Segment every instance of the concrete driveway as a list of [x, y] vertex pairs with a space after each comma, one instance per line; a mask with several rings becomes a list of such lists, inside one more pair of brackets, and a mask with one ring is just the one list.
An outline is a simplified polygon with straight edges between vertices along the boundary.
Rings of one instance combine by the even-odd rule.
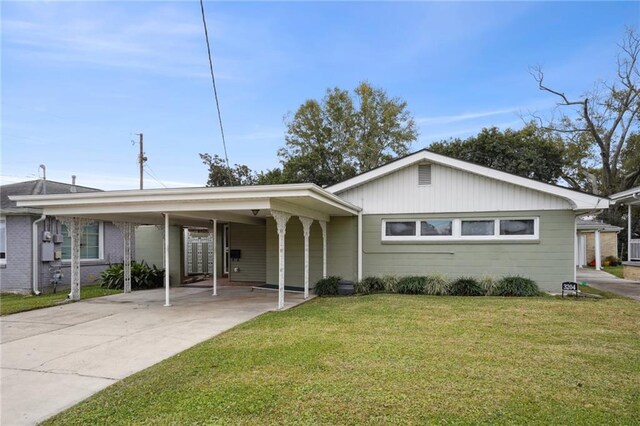
[[[219, 288], [217, 297], [211, 296], [211, 288], [180, 288], [171, 289], [171, 307], [163, 307], [165, 290], [159, 289], [114, 295], [50, 308], [10, 315], [0, 319], [1, 410], [0, 424], [5, 425], [36, 424], [73, 405], [115, 382], [265, 312], [272, 310], [277, 306], [277, 292], [253, 291], [247, 287], [227, 287]], [[302, 295], [288, 293], [285, 298], [287, 308], [303, 302]]]
[[640, 282], [631, 280], [621, 279], [613, 275], [606, 272], [588, 268], [576, 268], [576, 274], [577, 282], [587, 281], [588, 285], [597, 289], [628, 297], [640, 301]]

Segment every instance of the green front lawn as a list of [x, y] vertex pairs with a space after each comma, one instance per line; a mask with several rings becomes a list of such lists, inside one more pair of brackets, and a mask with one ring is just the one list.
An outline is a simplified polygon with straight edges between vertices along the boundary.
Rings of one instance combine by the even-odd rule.
[[623, 273], [623, 265], [618, 265], [616, 266], [604, 266], [603, 269], [606, 272], [615, 276], [619, 278], [624, 278]]
[[[56, 293], [42, 294], [38, 296], [32, 295], [20, 295], [8, 293], [0, 293], [0, 315], [6, 315], [26, 311], [54, 306], [66, 300], [68, 293], [68, 289], [60, 290]], [[120, 290], [105, 289], [97, 285], [88, 285], [86, 286], [81, 286], [81, 299], [86, 299], [114, 294], [123, 292]]]
[[374, 295], [348, 298], [320, 298], [293, 309], [266, 314], [117, 383], [45, 423], [54, 424], [412, 424], [640, 424], [640, 303], [626, 299], [579, 300], [551, 298], [438, 297], [395, 295]]

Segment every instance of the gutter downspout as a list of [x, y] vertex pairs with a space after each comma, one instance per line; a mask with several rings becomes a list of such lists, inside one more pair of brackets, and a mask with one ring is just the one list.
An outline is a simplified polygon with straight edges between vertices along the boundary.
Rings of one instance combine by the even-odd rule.
[[32, 290], [35, 295], [39, 295], [41, 293], [38, 289], [38, 281], [39, 270], [38, 266], [39, 262], [38, 249], [38, 224], [46, 219], [46, 215], [42, 214], [40, 218], [34, 221], [32, 225]]
[[358, 249], [357, 258], [357, 280], [361, 281], [363, 277], [363, 237], [363, 233], [362, 210], [359, 210], [357, 218], [358, 231], [357, 240], [357, 251]]

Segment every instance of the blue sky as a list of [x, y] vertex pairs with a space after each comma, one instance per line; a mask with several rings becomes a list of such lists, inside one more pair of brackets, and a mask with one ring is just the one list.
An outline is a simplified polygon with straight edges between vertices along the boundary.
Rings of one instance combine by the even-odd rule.
[[[521, 127], [521, 115], [533, 110], [549, 114], [555, 100], [539, 91], [527, 68], [536, 64], [544, 67], [548, 84], [576, 96], [591, 88], [596, 80], [613, 78], [617, 44], [622, 38], [625, 26], [640, 27], [640, 2], [496, 2], [492, 3], [304, 2], [209, 2], [205, 3], [230, 161], [261, 170], [278, 166], [277, 149], [284, 145], [284, 118], [308, 98], [321, 98], [328, 87], [354, 88], [363, 79], [407, 101], [421, 134], [412, 148], [417, 150], [436, 140], [475, 134], [484, 126]], [[136, 133], [144, 132], [149, 171], [167, 186], [202, 186], [208, 173], [198, 157], [198, 152], [223, 153], [211, 87], [198, 1], [168, 2], [3, 2], [2, 8], [2, 183], [36, 178], [38, 165], [46, 163], [48, 179], [67, 181], [75, 173], [80, 184], [107, 189], [137, 188], [137, 146], [131, 146]], [[145, 174], [145, 187], [161, 186]]]

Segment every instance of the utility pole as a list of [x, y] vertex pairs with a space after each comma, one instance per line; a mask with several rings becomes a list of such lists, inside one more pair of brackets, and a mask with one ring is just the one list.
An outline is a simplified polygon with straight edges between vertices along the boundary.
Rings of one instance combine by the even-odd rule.
[[140, 149], [138, 161], [139, 161], [139, 172], [140, 186], [140, 190], [144, 189], [143, 188], [143, 182], [144, 162], [148, 159], [144, 156], [143, 143], [143, 132], [137, 135], [139, 135], [139, 143]]

